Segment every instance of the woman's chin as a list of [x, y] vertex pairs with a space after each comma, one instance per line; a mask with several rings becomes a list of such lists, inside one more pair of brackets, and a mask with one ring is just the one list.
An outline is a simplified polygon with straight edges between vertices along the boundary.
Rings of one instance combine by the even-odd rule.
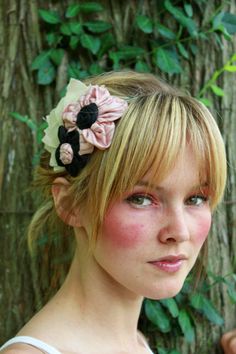
[[149, 295], [144, 297], [155, 300], [159, 300], [169, 298], [171, 298], [175, 296], [181, 291], [183, 284], [183, 282], [180, 283], [182, 284], [174, 284], [170, 285], [166, 284], [167, 285], [159, 288], [158, 286], [157, 288], [152, 290], [149, 294], [146, 295]]

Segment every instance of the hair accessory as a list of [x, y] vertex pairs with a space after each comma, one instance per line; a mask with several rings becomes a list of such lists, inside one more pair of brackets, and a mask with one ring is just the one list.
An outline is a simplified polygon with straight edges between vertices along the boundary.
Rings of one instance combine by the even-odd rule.
[[67, 87], [66, 95], [60, 101], [57, 106], [46, 118], [48, 126], [45, 130], [45, 135], [42, 141], [45, 143], [45, 149], [51, 153], [50, 164], [56, 171], [67, 170], [69, 174], [75, 177], [86, 164], [95, 147], [101, 150], [107, 149], [110, 145], [115, 131], [115, 125], [114, 121], [118, 119], [122, 116], [128, 105], [126, 101], [118, 97], [111, 96], [109, 92], [104, 86], [92, 85], [88, 86], [77, 80], [71, 79]]

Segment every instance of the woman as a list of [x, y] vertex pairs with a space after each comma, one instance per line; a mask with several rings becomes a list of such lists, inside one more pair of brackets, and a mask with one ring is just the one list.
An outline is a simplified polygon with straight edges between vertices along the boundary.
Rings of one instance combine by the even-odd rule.
[[224, 145], [216, 123], [206, 107], [194, 99], [167, 85], [151, 75], [131, 72], [118, 72], [99, 76], [87, 81], [86, 85], [76, 80], [71, 80], [65, 96], [47, 118], [48, 124], [43, 141], [47, 152], [38, 171], [38, 184], [44, 190], [45, 202], [33, 218], [29, 231], [30, 237], [34, 238], [39, 235], [46, 222], [56, 229], [59, 219], [63, 221], [64, 228], [70, 226], [75, 235], [76, 247], [70, 270], [61, 288], [48, 304], [26, 324], [13, 340], [7, 343], [1, 350], [6, 354], [28, 352], [34, 354], [41, 352], [66, 354], [73, 353], [141, 354], [152, 353], [145, 339], [137, 329], [137, 325], [143, 298], [161, 299], [175, 296], [180, 291], [184, 281], [194, 264], [210, 229], [212, 212], [222, 197], [226, 178], [226, 165]]

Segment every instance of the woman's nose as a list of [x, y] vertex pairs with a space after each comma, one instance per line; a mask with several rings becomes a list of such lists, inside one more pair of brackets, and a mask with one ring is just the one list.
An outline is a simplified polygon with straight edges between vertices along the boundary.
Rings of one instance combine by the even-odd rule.
[[183, 209], [184, 208], [175, 208], [175, 209], [168, 211], [165, 215], [165, 219], [163, 223], [163, 227], [161, 229], [159, 233], [159, 238], [160, 242], [164, 243], [171, 242], [183, 242], [189, 240], [190, 236], [189, 225], [189, 221], [187, 216]]

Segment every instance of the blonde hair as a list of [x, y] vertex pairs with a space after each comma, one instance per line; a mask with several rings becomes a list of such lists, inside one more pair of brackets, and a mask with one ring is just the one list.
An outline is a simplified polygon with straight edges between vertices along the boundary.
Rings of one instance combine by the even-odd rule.
[[121, 197], [126, 191], [131, 189], [151, 169], [153, 178], [158, 182], [164, 178], [173, 166], [177, 158], [184, 150], [186, 144], [190, 143], [199, 164], [200, 179], [204, 179], [209, 187], [212, 210], [216, 207], [223, 195], [226, 179], [226, 161], [224, 145], [220, 132], [214, 119], [206, 107], [195, 99], [173, 88], [150, 74], [144, 74], [132, 72], [114, 72], [101, 75], [90, 79], [84, 82], [100, 85], [105, 85], [111, 94], [128, 100], [128, 109], [117, 124], [115, 134], [110, 148], [104, 151], [97, 150], [92, 154], [89, 162], [76, 178], [72, 178], [66, 173], [54, 173], [49, 166], [49, 157], [46, 153], [37, 172], [36, 184], [44, 190], [45, 201], [32, 220], [29, 230], [29, 238], [36, 238], [46, 221], [53, 227], [57, 225], [51, 192], [51, 186], [56, 176], [66, 176], [71, 183], [68, 193], [68, 197], [73, 203], [72, 207], [77, 206], [90, 217], [92, 229], [92, 240], [95, 241], [107, 210], [111, 202]]

